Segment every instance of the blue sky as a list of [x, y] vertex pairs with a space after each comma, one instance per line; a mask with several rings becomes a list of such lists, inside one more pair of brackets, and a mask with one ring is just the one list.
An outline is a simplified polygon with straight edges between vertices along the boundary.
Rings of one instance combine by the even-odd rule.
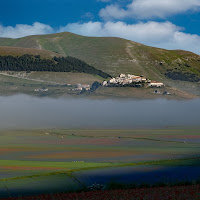
[[6, 26], [14, 26], [17, 24], [31, 24], [37, 21], [43, 23], [48, 24], [55, 28], [61, 26], [63, 26], [69, 23], [80, 21], [84, 21], [88, 20], [88, 16], [84, 16], [89, 12], [93, 12], [95, 16], [96, 20], [98, 20], [98, 13], [101, 8], [106, 4], [93, 0], [1, 0], [0, 23]]
[[68, 31], [87, 36], [112, 36], [121, 37], [148, 45], [153, 46], [170, 49], [182, 49], [192, 51], [200, 55], [200, 0], [114, 0], [28, 0], [1, 0], [0, 7], [1, 7], [0, 18], [0, 37], [7, 37], [16, 38], [29, 35], [42, 34], [47, 34], [65, 31]]

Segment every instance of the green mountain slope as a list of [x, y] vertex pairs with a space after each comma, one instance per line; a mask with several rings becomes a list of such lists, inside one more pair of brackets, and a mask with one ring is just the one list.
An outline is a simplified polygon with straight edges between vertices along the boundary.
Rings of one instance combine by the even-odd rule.
[[150, 78], [158, 80], [162, 80], [166, 78], [170, 78], [176, 80], [190, 81], [198, 82], [200, 79], [200, 56], [193, 53], [179, 50], [175, 51], [171, 51], [147, 46], [120, 38], [112, 38], [86, 37], [65, 32], [66, 33], [61, 33], [48, 35], [32, 36], [16, 39], [0, 38], [0, 45], [16, 47], [32, 48], [51, 51], [57, 54], [76, 57], [113, 76], [119, 75], [121, 73], [130, 73], [147, 76]]
[[50, 59], [54, 57], [54, 56], [59, 57], [60, 55], [54, 52], [49, 51], [45, 50], [36, 49], [32, 48], [26, 48], [16, 47], [0, 46], [0, 56], [9, 56], [7, 55], [14, 56], [21, 56], [27, 54], [36, 56], [34, 55], [40, 55], [42, 59], [43, 58]]

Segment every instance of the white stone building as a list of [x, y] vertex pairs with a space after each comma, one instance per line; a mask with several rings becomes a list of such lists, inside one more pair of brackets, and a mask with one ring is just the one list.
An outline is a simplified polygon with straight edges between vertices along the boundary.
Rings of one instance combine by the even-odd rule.
[[153, 81], [147, 85], [150, 87], [158, 87], [156, 88], [160, 87], [163, 87], [164, 85], [164, 83], [160, 82]]

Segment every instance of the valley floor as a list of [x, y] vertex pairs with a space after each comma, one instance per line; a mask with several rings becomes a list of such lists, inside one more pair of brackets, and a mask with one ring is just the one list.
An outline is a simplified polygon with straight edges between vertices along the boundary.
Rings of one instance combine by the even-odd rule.
[[42, 194], [52, 192], [57, 193], [62, 192], [82, 190], [96, 183], [105, 185], [113, 181], [125, 184], [140, 184], [145, 183], [150, 184], [154, 184], [162, 182], [169, 183], [188, 180], [193, 181], [198, 180], [200, 176], [200, 172], [199, 168], [200, 164], [200, 132], [199, 128], [188, 129], [174, 128], [168, 128], [164, 129], [144, 129], [122, 130], [82, 130], [64, 129], [58, 130], [54, 129], [50, 130], [36, 130], [0, 131], [0, 191], [1, 197], [7, 197], [11, 196]]

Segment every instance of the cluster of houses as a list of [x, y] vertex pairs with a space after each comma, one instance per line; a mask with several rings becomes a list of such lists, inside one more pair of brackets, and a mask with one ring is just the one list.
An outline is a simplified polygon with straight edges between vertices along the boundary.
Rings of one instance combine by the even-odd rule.
[[[101, 85], [104, 87], [108, 87], [123, 86], [128, 86], [132, 87], [136, 86], [143, 87], [145, 86], [155, 88], [159, 88], [164, 87], [164, 84], [162, 82], [152, 81], [148, 79], [143, 76], [138, 76], [130, 74], [126, 75], [127, 74], [120, 74], [119, 77], [112, 78], [108, 81], [104, 81]], [[77, 83], [76, 88], [70, 89], [69, 90], [77, 91], [81, 91], [80, 92], [84, 90], [86, 91], [90, 91], [91, 90], [91, 86], [87, 84], [78, 84]]]
[[113, 78], [112, 79], [108, 81], [104, 81], [103, 84], [103, 86], [110, 86], [108, 85], [112, 84], [127, 85], [133, 83], [140, 83], [145, 82], [148, 80], [145, 78], [140, 76], [130, 75], [132, 74], [124, 75], [126, 74], [121, 74], [119, 77]]
[[162, 87], [165, 85], [162, 82], [152, 81], [148, 79], [143, 76], [138, 76], [130, 74], [126, 75], [124, 74], [120, 74], [120, 76], [115, 78], [112, 78], [112, 79], [108, 81], [104, 81], [102, 85], [105, 87], [110, 86], [120, 85], [123, 86], [127, 85], [131, 85], [135, 84], [136, 86], [139, 85], [137, 86], [142, 86], [142, 84], [145, 84], [149, 87]]
[[39, 88], [34, 90], [36, 91], [34, 92], [47, 92], [49, 90], [46, 88]]
[[91, 87], [90, 85], [86, 84], [77, 84], [77, 87], [74, 89], [71, 90], [83, 91], [82, 90], [90, 91]]

